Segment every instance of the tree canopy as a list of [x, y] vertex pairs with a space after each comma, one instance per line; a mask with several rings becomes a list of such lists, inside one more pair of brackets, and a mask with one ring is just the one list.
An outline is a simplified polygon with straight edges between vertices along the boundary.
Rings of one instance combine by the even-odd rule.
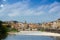
[[0, 40], [6, 38], [7, 34], [7, 28], [2, 25], [2, 23], [4, 22], [0, 21]]

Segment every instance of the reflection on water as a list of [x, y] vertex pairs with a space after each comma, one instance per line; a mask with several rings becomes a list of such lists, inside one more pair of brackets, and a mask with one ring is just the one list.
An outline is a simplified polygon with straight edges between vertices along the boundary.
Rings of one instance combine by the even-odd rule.
[[10, 35], [4, 40], [60, 40], [60, 37], [53, 37], [41, 36], [34, 36], [30, 35], [32, 36], [28, 35]]
[[55, 40], [60, 40], [60, 37], [50, 37], [53, 38]]
[[60, 37], [55, 37], [54, 36], [55, 40], [60, 40]]

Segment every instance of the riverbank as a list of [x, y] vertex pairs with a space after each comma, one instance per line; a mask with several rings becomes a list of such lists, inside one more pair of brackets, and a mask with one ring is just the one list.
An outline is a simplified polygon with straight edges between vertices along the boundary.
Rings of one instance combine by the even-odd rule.
[[60, 38], [60, 34], [59, 33], [55, 33], [47, 32], [35, 31], [22, 31], [18, 32], [7, 32], [11, 35], [33, 35], [44, 36], [59, 36]]

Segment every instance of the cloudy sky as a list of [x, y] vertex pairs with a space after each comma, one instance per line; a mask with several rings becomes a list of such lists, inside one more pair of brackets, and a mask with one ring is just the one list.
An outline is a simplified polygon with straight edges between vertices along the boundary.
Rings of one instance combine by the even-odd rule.
[[22, 22], [26, 21], [30, 23], [30, 22], [35, 23], [48, 22], [56, 20], [59, 18], [60, 18], [60, 0], [0, 0], [0, 20], [7, 21], [14, 20]]

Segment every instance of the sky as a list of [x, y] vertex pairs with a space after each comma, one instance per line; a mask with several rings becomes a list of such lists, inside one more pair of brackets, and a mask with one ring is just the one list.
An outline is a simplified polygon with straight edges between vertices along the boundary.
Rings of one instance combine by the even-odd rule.
[[14, 20], [15, 22], [15, 20], [20, 22], [24, 22], [27, 21], [29, 23], [38, 23], [49, 22], [54, 21], [60, 18], [60, 0], [0, 0], [0, 20], [5, 21], [10, 21]]

